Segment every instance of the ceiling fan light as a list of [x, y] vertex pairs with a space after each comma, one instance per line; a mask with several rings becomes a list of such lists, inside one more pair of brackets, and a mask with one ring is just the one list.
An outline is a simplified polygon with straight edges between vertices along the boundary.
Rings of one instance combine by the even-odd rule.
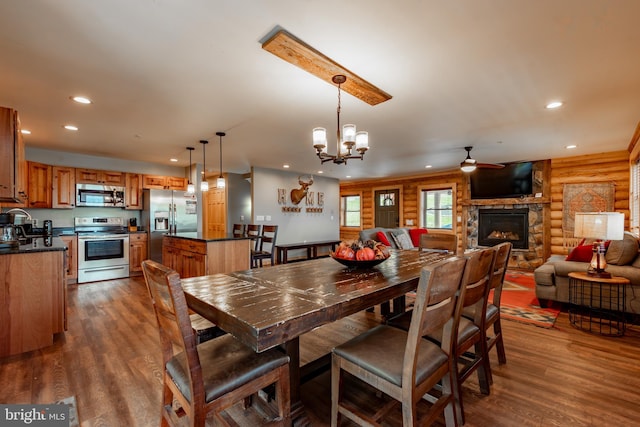
[[460, 168], [463, 172], [467, 173], [472, 172], [476, 169], [476, 161], [473, 159], [465, 159], [461, 164]]

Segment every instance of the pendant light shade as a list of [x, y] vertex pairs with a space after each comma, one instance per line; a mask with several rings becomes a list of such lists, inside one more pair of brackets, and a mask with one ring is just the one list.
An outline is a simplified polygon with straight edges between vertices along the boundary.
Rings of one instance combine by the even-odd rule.
[[196, 193], [195, 192], [195, 187], [191, 180], [192, 178], [192, 171], [191, 167], [192, 163], [192, 152], [194, 149], [194, 147], [186, 147], [189, 152], [189, 173], [187, 189], [187, 193], [192, 194]]
[[203, 193], [209, 190], [209, 186], [207, 181], [206, 178], [206, 161], [205, 148], [207, 143], [208, 145], [208, 141], [204, 140], [200, 140], [201, 145], [202, 143], [203, 149], [203, 174], [200, 189]]
[[219, 136], [220, 161], [220, 172], [219, 176], [216, 181], [216, 187], [219, 189], [225, 188], [226, 184], [225, 180], [222, 174], [222, 137], [226, 135], [224, 132], [216, 132], [216, 135]]

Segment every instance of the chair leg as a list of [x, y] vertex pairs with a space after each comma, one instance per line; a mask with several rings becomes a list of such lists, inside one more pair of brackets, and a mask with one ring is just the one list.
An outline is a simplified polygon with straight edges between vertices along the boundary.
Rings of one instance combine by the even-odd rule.
[[486, 395], [490, 395], [490, 370], [486, 340], [481, 340], [475, 344], [475, 351], [477, 356], [481, 357], [480, 363], [477, 369], [478, 380], [481, 392]]
[[332, 354], [331, 379], [331, 427], [337, 427], [340, 422], [340, 415], [338, 409], [340, 399], [341, 383], [341, 371], [339, 358]]
[[504, 347], [503, 338], [501, 328], [501, 323], [499, 318], [494, 324], [494, 333], [496, 337], [496, 343], [495, 345], [497, 350], [499, 363], [504, 365], [506, 362], [506, 355]]

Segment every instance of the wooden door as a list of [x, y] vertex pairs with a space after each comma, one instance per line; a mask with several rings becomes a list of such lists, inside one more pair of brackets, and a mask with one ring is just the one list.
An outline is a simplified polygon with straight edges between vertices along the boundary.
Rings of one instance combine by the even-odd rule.
[[125, 186], [125, 173], [121, 172], [109, 171], [102, 171], [101, 178], [102, 183], [109, 185], [121, 186]]
[[141, 275], [142, 271], [141, 262], [147, 258], [147, 237], [146, 233], [135, 233], [130, 235], [130, 248], [129, 252], [130, 260], [130, 276]]
[[226, 234], [226, 193], [225, 189], [212, 188], [204, 194], [203, 229], [210, 234]]
[[166, 182], [167, 188], [173, 190], [186, 191], [187, 185], [187, 180], [186, 178], [174, 177], [166, 177]]
[[390, 189], [388, 190], [378, 190], [374, 192], [375, 220], [375, 227], [393, 228], [399, 226], [399, 190], [395, 189]]
[[52, 192], [51, 188], [52, 174], [52, 166], [35, 162], [28, 162], [28, 206], [31, 208], [51, 208], [52, 204]]
[[75, 207], [75, 168], [60, 166], [52, 166], [52, 208], [71, 209]]

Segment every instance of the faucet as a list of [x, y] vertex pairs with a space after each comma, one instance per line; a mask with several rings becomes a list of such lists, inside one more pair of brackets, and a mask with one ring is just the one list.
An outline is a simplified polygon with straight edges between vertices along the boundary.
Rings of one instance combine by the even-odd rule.
[[11, 213], [16, 212], [21, 213], [26, 216], [28, 221], [32, 222], [32, 217], [30, 213], [20, 208], [13, 208], [9, 210], [5, 213]]

